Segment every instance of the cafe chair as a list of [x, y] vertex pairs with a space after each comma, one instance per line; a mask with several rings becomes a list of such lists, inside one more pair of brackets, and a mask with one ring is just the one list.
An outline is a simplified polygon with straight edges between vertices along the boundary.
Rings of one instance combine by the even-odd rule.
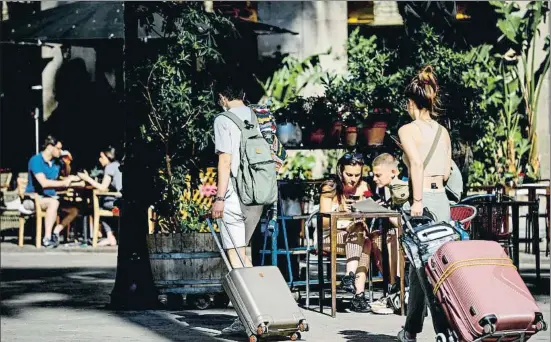
[[97, 247], [98, 238], [100, 229], [101, 223], [100, 221], [101, 217], [120, 217], [119, 208], [115, 206], [112, 210], [108, 210], [101, 208], [100, 203], [100, 197], [104, 196], [117, 197], [122, 197], [122, 194], [119, 192], [104, 192], [94, 189], [92, 197], [93, 203], [93, 232], [92, 245], [94, 248]]
[[[512, 232], [509, 226], [509, 206], [489, 205], [485, 203], [496, 201], [495, 194], [482, 194], [465, 197], [459, 204], [464, 205], [470, 205], [476, 208], [478, 214], [470, 221], [472, 222], [471, 235], [473, 239], [479, 239], [495, 241], [501, 244], [509, 255], [512, 256]], [[513, 201], [511, 197], [504, 195], [502, 201]], [[490, 207], [492, 211], [490, 216]]]
[[8, 171], [6, 172], [0, 172], [0, 191], [7, 191], [9, 188], [11, 183], [12, 177], [12, 173]]
[[[28, 219], [35, 218], [35, 225], [36, 229], [35, 242], [36, 248], [42, 248], [42, 237], [43, 221], [45, 217], [45, 213], [42, 209], [39, 202], [40, 197], [34, 193], [25, 193], [25, 189], [28, 181], [27, 177], [28, 173], [20, 173], [17, 182], [17, 193], [22, 202], [25, 196], [27, 196], [34, 200], [35, 211], [31, 213], [19, 212], [19, 227], [18, 246], [23, 248], [24, 242], [24, 232], [26, 223]], [[55, 220], [59, 223], [59, 217]]]
[[[28, 219], [35, 218], [36, 234], [35, 238], [35, 242], [36, 248], [42, 248], [42, 229], [43, 225], [42, 223], [45, 216], [45, 211], [43, 211], [39, 202], [40, 198], [37, 194], [33, 193], [27, 193], [21, 197], [28, 196], [34, 200], [35, 211], [32, 213], [26, 213], [20, 212], [19, 223], [19, 229], [18, 246], [23, 248], [24, 242], [24, 231], [26, 222]], [[59, 217], [55, 220], [59, 223]]]
[[465, 230], [469, 231], [471, 225], [471, 221], [477, 216], [477, 211], [476, 207], [469, 205], [462, 204], [458, 204], [450, 207], [451, 220], [460, 222], [463, 226]]

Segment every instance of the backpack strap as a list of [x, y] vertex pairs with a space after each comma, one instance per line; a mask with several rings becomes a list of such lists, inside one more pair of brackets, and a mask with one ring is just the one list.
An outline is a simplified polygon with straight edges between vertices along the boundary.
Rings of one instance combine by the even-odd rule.
[[251, 114], [251, 124], [254, 126], [251, 128], [256, 129], [258, 127], [259, 123], [258, 124], [258, 119], [256, 113], [251, 109], [250, 108]]
[[426, 168], [431, 159], [433, 155], [441, 135], [442, 131], [442, 127], [443, 126], [439, 125], [434, 140], [428, 153], [424, 161], [424, 168]]
[[240, 130], [240, 131], [244, 131], [246, 128], [244, 122], [236, 115], [230, 111], [226, 111], [226, 112], [221, 113], [217, 116], [224, 116], [231, 120]]

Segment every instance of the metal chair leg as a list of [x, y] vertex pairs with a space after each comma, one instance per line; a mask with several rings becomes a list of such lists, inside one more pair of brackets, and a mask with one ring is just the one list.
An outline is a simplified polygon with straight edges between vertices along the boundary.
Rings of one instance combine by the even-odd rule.
[[265, 264], [265, 258], [266, 252], [265, 254], [267, 243], [267, 241], [269, 233], [268, 229], [269, 221], [266, 224], [265, 230], [264, 231], [264, 235], [263, 246], [261, 256], [261, 266], [264, 266]]
[[283, 217], [281, 221], [282, 223], [282, 227], [284, 239], [285, 249], [287, 262], [287, 266], [289, 275], [289, 283], [293, 284], [293, 277], [291, 263], [290, 252], [288, 240], [286, 225], [286, 221]]
[[310, 276], [310, 254], [308, 250], [306, 252], [306, 308], [309, 308], [310, 302], [309, 303], [310, 287], [310, 279], [309, 274]]

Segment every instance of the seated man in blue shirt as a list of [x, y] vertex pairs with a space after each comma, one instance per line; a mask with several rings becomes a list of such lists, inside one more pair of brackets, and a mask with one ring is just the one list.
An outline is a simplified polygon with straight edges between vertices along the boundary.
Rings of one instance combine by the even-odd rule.
[[[61, 156], [62, 148], [61, 142], [52, 136], [48, 136], [45, 140], [42, 152], [34, 156], [29, 160], [28, 167], [28, 182], [25, 193], [33, 193], [40, 197], [39, 201], [42, 209], [45, 210], [45, 234], [42, 242], [45, 247], [55, 247], [59, 242], [59, 234], [64, 226], [74, 219], [78, 213], [72, 210], [66, 219], [53, 230], [56, 220], [60, 203], [56, 194], [56, 188], [68, 188], [72, 182], [81, 180], [76, 176], [69, 176], [62, 180], [58, 180], [60, 169], [59, 157]], [[23, 203], [23, 207], [27, 210], [34, 211], [34, 201], [30, 200], [26, 198]]]

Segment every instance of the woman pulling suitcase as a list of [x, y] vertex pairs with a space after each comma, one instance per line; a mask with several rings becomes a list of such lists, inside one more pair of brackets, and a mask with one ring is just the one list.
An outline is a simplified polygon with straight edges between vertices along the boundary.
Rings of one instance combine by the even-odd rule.
[[[451, 168], [451, 143], [448, 131], [440, 125], [433, 119], [438, 109], [438, 95], [439, 89], [436, 77], [431, 66], [426, 66], [419, 74], [414, 77], [406, 88], [407, 104], [407, 110], [413, 121], [401, 127], [398, 132], [399, 137], [405, 153], [403, 159], [408, 168], [411, 191], [410, 192], [410, 200], [403, 205], [405, 210], [411, 209], [411, 216], [421, 216], [425, 207], [433, 214], [438, 221], [450, 222], [450, 208], [444, 185], [450, 174]], [[414, 267], [410, 267], [408, 309], [405, 326], [398, 334], [398, 340], [405, 342], [414, 342], [418, 333], [422, 331], [426, 310], [426, 298]]]

